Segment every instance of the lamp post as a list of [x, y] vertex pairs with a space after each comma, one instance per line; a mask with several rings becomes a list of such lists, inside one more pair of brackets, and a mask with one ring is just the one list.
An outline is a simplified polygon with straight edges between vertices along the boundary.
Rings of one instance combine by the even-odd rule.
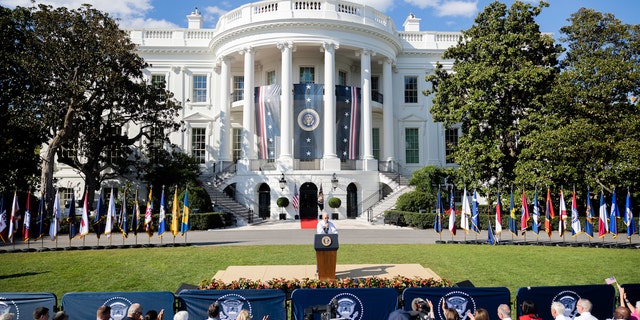
[[333, 173], [331, 181], [332, 186], [334, 191], [336, 190], [334, 189], [336, 189], [338, 185], [338, 181], [337, 177], [335, 173]]
[[284, 191], [284, 189], [286, 186], [287, 182], [285, 178], [284, 173], [283, 174], [282, 172], [281, 177], [279, 181], [279, 185], [282, 191]]

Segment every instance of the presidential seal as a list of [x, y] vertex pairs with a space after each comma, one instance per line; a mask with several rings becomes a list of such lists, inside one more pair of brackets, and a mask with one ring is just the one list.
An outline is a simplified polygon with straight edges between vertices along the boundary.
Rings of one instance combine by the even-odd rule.
[[321, 238], [321, 242], [323, 246], [328, 247], [332, 244], [332, 240], [330, 236], [326, 236], [326, 235]]
[[[461, 320], [465, 320], [468, 319], [468, 313], [475, 313], [476, 307], [475, 300], [471, 296], [464, 292], [458, 291], [452, 291], [442, 297], [438, 304], [441, 305], [442, 303], [442, 298], [445, 301], [447, 308], [451, 308], [455, 309], [459, 316]], [[441, 308], [437, 308], [440, 315], [440, 318], [445, 319]]]
[[221, 307], [220, 320], [234, 320], [240, 312], [241, 310], [246, 309], [252, 316], [252, 307], [249, 301], [244, 297], [240, 295], [236, 294], [227, 294], [222, 296], [216, 300]]
[[298, 114], [297, 121], [300, 128], [305, 131], [312, 131], [316, 129], [319, 125], [320, 121], [319, 114], [313, 109], [308, 108], [304, 109]]
[[336, 317], [341, 319], [358, 320], [364, 319], [363, 318], [364, 311], [362, 301], [355, 295], [350, 293], [342, 293], [333, 297], [328, 304], [333, 305], [336, 313]]
[[552, 299], [552, 303], [555, 302], [559, 302], [563, 304], [565, 308], [564, 316], [570, 319], [574, 319], [577, 315], [577, 307], [576, 309], [577, 301], [581, 298], [575, 291], [566, 290], [559, 293]]
[[104, 302], [103, 305], [109, 306], [111, 309], [111, 320], [121, 320], [127, 316], [127, 312], [129, 307], [131, 306], [132, 302], [126, 298], [122, 297], [112, 297]]
[[18, 306], [13, 300], [9, 300], [5, 297], [0, 296], [0, 315], [11, 313], [13, 308], [14, 312], [15, 316], [15, 320], [20, 318], [20, 310]]

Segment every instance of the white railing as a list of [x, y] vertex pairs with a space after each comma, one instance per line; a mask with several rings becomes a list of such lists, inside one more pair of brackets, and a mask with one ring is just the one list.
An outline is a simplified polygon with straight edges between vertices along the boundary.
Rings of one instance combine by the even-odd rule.
[[298, 18], [303, 19], [337, 19], [365, 24], [370, 27], [376, 27], [388, 32], [395, 32], [394, 27], [390, 22], [390, 18], [384, 14], [369, 6], [347, 1], [323, 0], [267, 0], [247, 4], [222, 16], [219, 20], [216, 29], [219, 33], [226, 30], [248, 24], [276, 19], [294, 19]]

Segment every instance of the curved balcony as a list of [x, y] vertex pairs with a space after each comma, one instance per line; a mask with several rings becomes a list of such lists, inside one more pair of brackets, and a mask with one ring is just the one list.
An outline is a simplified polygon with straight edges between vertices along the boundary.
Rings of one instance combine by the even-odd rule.
[[317, 19], [338, 20], [342, 21], [362, 24], [391, 33], [395, 33], [395, 27], [392, 21], [389, 17], [373, 8], [365, 5], [344, 1], [316, 0], [301, 0], [279, 1], [276, 0], [272, 1], [263, 1], [247, 4], [240, 7], [221, 16], [216, 26], [216, 32], [222, 32], [237, 27], [249, 24], [282, 19]]

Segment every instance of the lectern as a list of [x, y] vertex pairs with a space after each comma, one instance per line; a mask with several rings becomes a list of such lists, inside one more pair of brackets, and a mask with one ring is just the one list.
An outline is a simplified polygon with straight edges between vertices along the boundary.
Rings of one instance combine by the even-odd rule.
[[315, 234], [314, 247], [316, 251], [318, 274], [318, 278], [321, 280], [335, 279], [336, 269], [336, 261], [337, 251], [339, 247], [337, 234]]

